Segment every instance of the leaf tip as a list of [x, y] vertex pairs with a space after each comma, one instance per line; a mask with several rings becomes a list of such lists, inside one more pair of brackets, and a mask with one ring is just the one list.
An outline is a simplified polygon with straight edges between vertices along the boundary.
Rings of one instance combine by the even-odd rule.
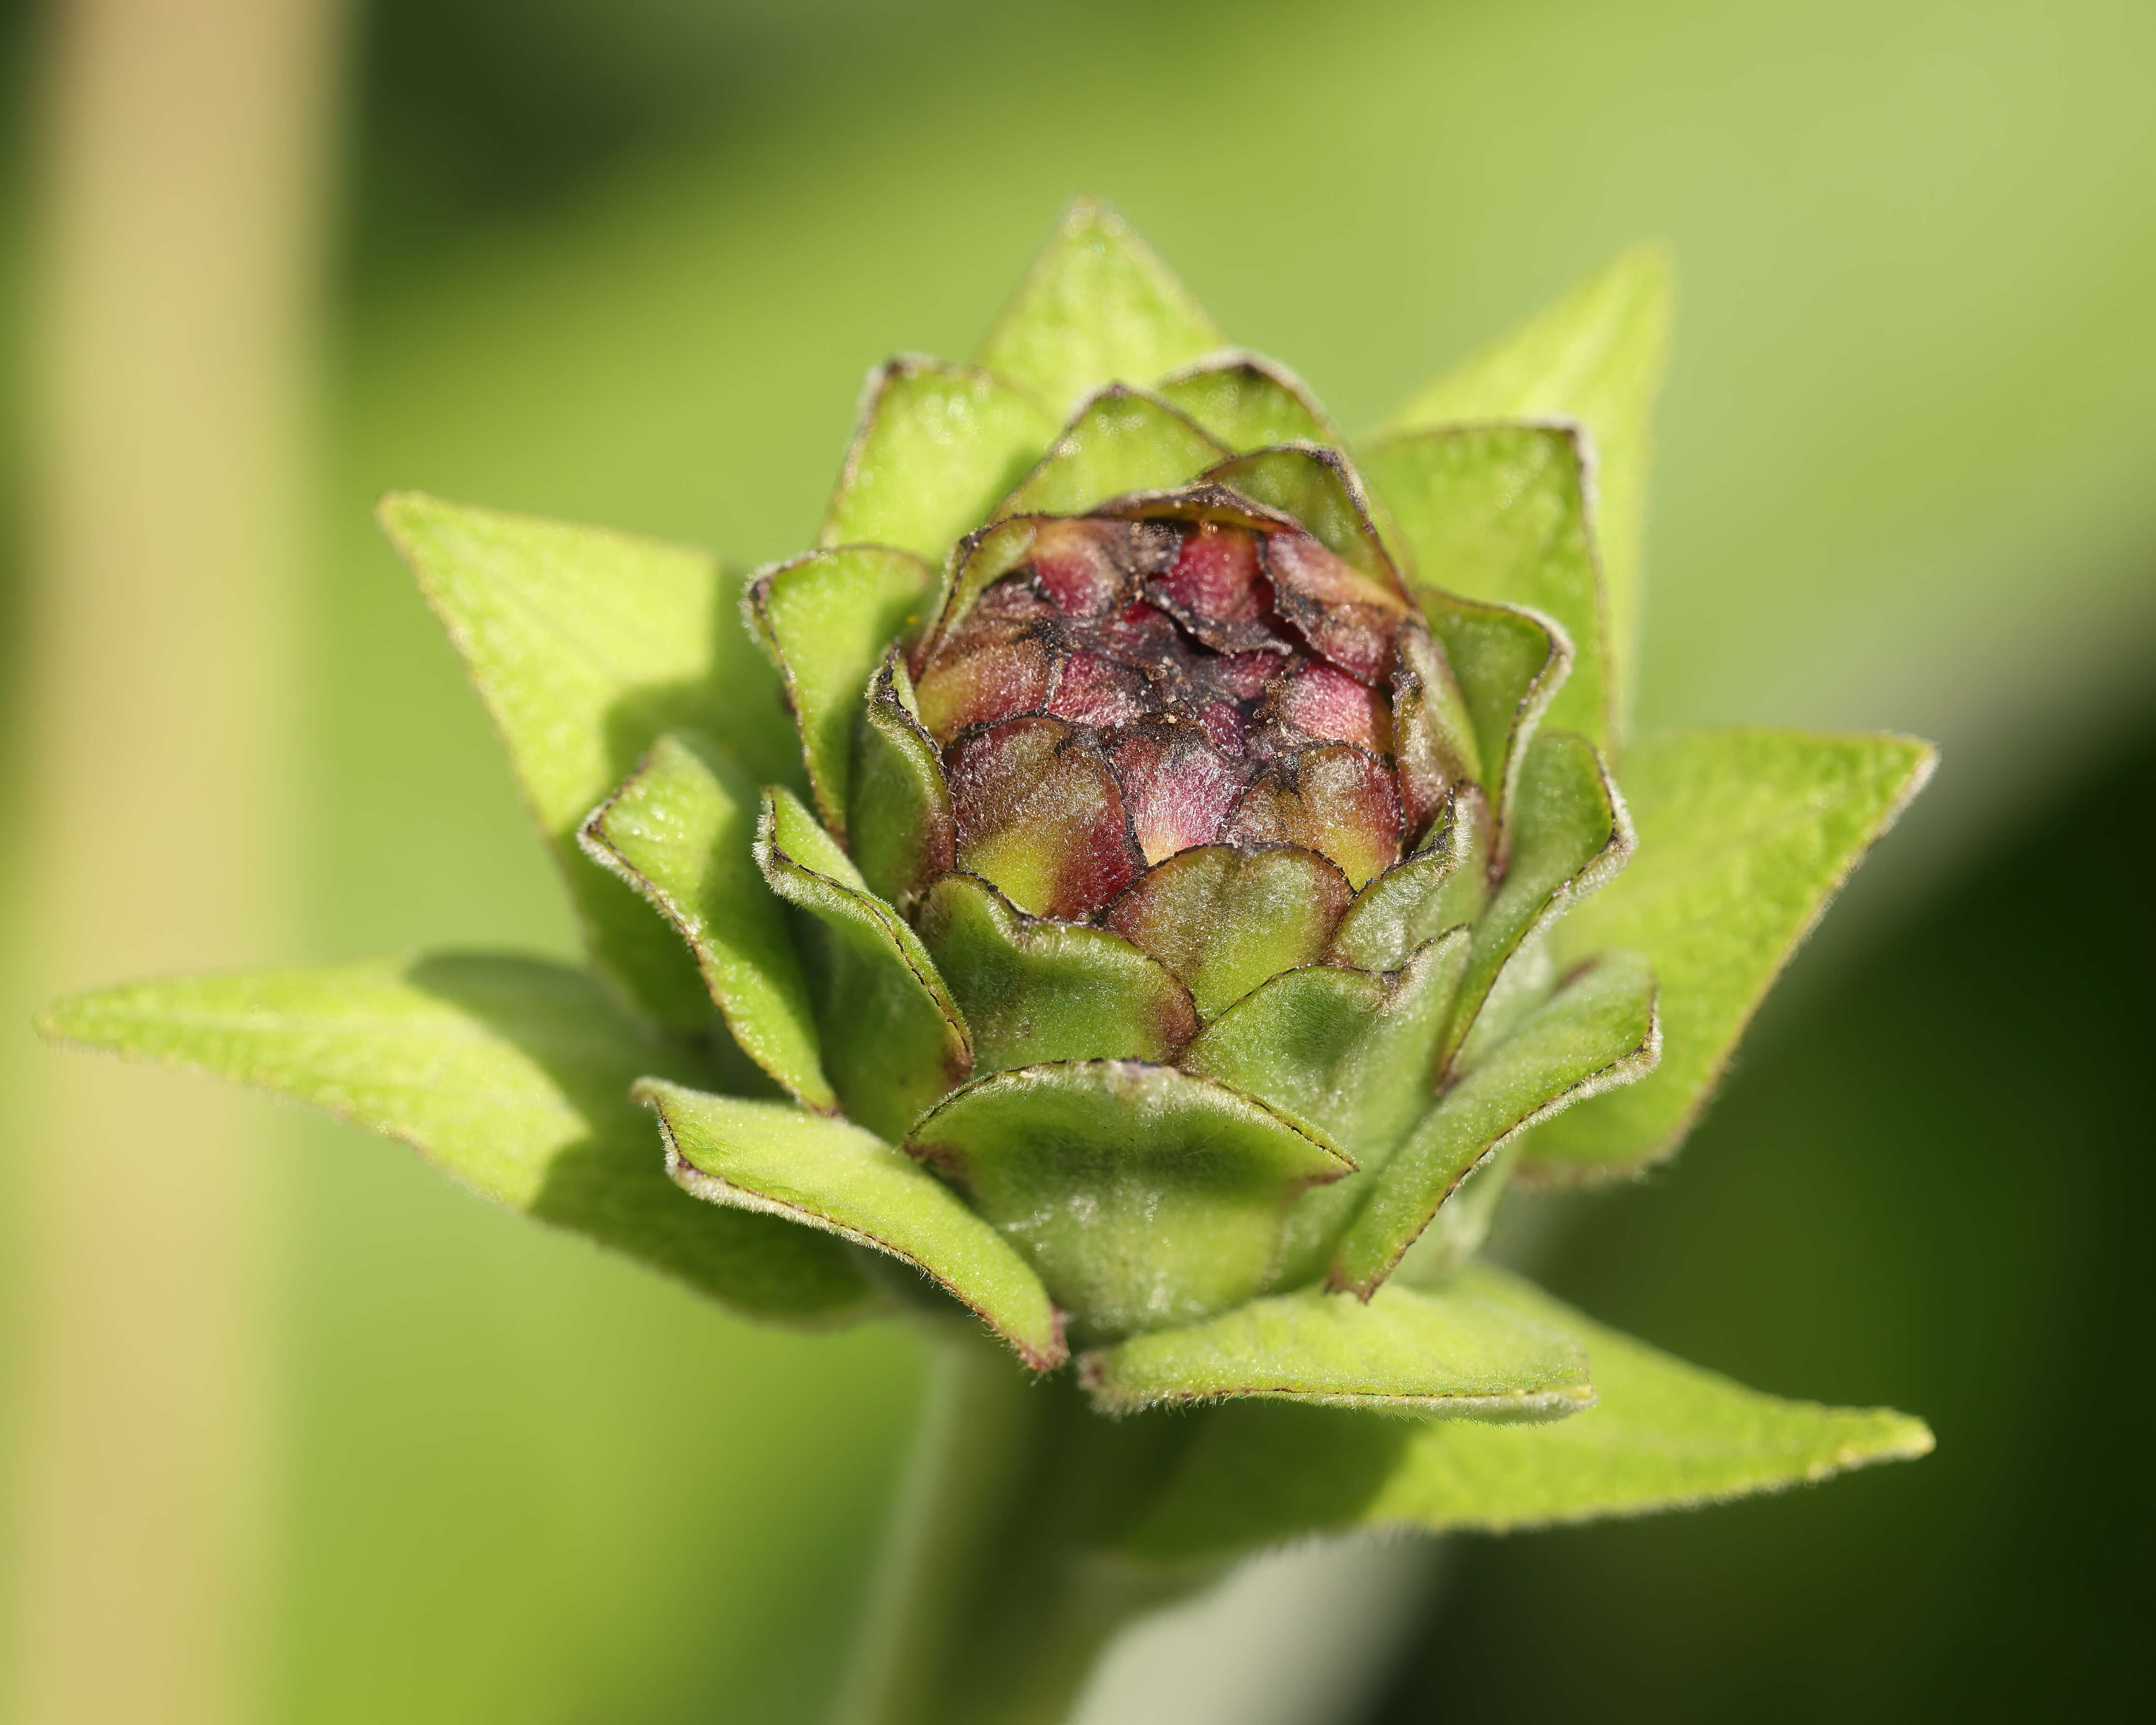
[[379, 526], [400, 554], [410, 557], [412, 546], [427, 518], [443, 509], [442, 501], [424, 491], [411, 490], [390, 490], [379, 494], [374, 505], [374, 516]]

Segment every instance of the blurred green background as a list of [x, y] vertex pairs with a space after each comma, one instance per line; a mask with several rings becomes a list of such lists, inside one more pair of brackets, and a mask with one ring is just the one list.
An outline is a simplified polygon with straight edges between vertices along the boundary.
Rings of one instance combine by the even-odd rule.
[[[1114, 198], [1239, 338], [1292, 363], [1353, 427], [1639, 237], [1666, 241], [1681, 270], [1676, 347], [1660, 417], [1640, 723], [1760, 721], [1922, 732], [1947, 746], [1942, 775], [1802, 958], [1686, 1156], [1638, 1187], [1562, 1205], [1553, 1281], [1598, 1314], [1763, 1389], [1922, 1412], [1939, 1432], [1936, 1457], [1783, 1499], [1653, 1522], [1460, 1545], [1371, 1720], [2097, 1716], [2143, 1684], [2152, 1526], [2146, 1384], [2127, 1332], [2148, 1179], [2156, 629], [2156, 10], [2118, 0], [1834, 0], [1794, 9], [1678, 1], [986, 4], [986, 0], [355, 0], [316, 561], [304, 573], [305, 927], [295, 962], [442, 943], [570, 948], [565, 912], [453, 657], [368, 520], [372, 496], [397, 485], [713, 544], [746, 567], [807, 542], [870, 363], [900, 348], [963, 353], [1070, 192]], [[476, 1204], [392, 1147], [305, 1123], [290, 1139], [271, 1717], [297, 1722], [805, 1721], [824, 1698], [919, 1389], [912, 1358], [887, 1333], [803, 1339], [738, 1325], [639, 1272]], [[0, 312], [18, 293], [27, 128], [9, 121]], [[7, 113], [36, 86], [43, 18], [18, 0], [6, 13]]]

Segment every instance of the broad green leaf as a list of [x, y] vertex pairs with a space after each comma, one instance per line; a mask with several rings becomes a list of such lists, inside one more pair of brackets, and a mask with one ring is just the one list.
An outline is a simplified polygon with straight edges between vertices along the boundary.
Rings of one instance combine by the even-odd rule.
[[1153, 957], [1189, 988], [1201, 1018], [1212, 1018], [1270, 975], [1317, 960], [1353, 894], [1336, 865], [1312, 850], [1283, 848], [1245, 850], [1225, 845], [1209, 845], [1183, 850], [1147, 870], [1102, 912], [1101, 921]]
[[1671, 267], [1660, 249], [1645, 245], [1625, 253], [1568, 296], [1413, 398], [1391, 423], [1399, 431], [1501, 419], [1559, 417], [1582, 423], [1591, 439], [1594, 460], [1593, 531], [1607, 581], [1611, 704], [1620, 729], [1630, 706], [1640, 614], [1641, 558], [1649, 460], [1650, 413], [1664, 367], [1670, 319]]
[[940, 567], [954, 542], [986, 520], [993, 506], [1034, 464], [1055, 436], [1056, 418], [1027, 393], [990, 372], [904, 355], [872, 372], [857, 431], [831, 501], [819, 543], [825, 548], [868, 542], [906, 550]]
[[1588, 1178], [1625, 1173], [1676, 1148], [1709, 1098], [1759, 999], [1869, 846], [1887, 829], [1928, 778], [1936, 757], [1928, 744], [1895, 736], [1830, 736], [1762, 728], [1674, 732], [1644, 742], [1630, 752], [1625, 783], [1640, 836], [1640, 854], [1610, 891], [1561, 924], [1552, 939], [1560, 963], [1619, 943], [1645, 953], [1658, 975], [1666, 1050], [1656, 1074], [1537, 1132], [1527, 1147], [1527, 1166], [1541, 1178]]
[[1194, 1033], [1198, 1021], [1189, 992], [1158, 963], [1107, 928], [1025, 916], [989, 884], [968, 874], [942, 875], [927, 892], [916, 921], [921, 936], [957, 1000], [973, 1034], [978, 1073], [1055, 1061], [1099, 1059], [1163, 1061], [1173, 1058]]
[[1925, 1455], [1933, 1443], [1922, 1421], [1884, 1409], [1841, 1409], [1768, 1396], [1682, 1362], [1590, 1321], [1518, 1280], [1486, 1268], [1464, 1272], [1460, 1281], [1527, 1320], [1553, 1323], [1585, 1343], [1597, 1399], [1594, 1406], [1566, 1420], [1516, 1428], [1246, 1401], [1209, 1411], [1178, 1460], [1173, 1478], [1120, 1543], [1133, 1556], [1176, 1563], [1223, 1558], [1295, 1538], [1370, 1527], [1497, 1532], [1703, 1504], [1820, 1481], [1855, 1467]]
[[49, 1009], [38, 1024], [46, 1035], [221, 1076], [307, 1104], [405, 1142], [465, 1183], [511, 1208], [588, 1236], [752, 1316], [819, 1322], [864, 1312], [871, 1294], [859, 1269], [838, 1243], [763, 1218], [718, 1211], [685, 1197], [665, 1177], [662, 1147], [648, 1117], [628, 1100], [630, 1083], [646, 1073], [708, 1084], [711, 1074], [692, 1051], [628, 1018], [583, 971], [522, 957], [450, 954], [326, 968], [176, 978], [76, 997]]
[[1032, 1262], [1058, 1303], [1096, 1337], [1198, 1322], [1259, 1292], [1273, 1264], [1286, 1209], [1305, 1186], [1348, 1173], [1352, 1163], [1260, 1103], [1226, 1087], [1162, 1065], [1101, 1061], [1040, 1065], [1001, 1072], [958, 1091], [918, 1122], [905, 1147], [947, 1173]]
[[1525, 606], [1558, 622], [1575, 649], [1570, 674], [1548, 707], [1550, 723], [1581, 732], [1609, 752], [1614, 734], [1608, 677], [1606, 602], [1587, 518], [1589, 480], [1578, 433], [1568, 426], [1501, 424], [1453, 428], [1387, 439], [1361, 454], [1363, 470], [1399, 526], [1419, 584], [1465, 597]]
[[971, 1043], [963, 1016], [919, 939], [891, 906], [869, 891], [850, 860], [805, 807], [783, 788], [766, 792], [755, 845], [756, 859], [773, 891], [808, 913], [824, 932], [818, 1001], [826, 1070], [847, 1115], [880, 1136], [896, 1141], [927, 1106], [965, 1076], [972, 1060]]
[[912, 1265], [969, 1308], [1036, 1369], [1051, 1369], [1067, 1356], [1059, 1319], [1038, 1276], [1000, 1234], [917, 1163], [857, 1126], [781, 1103], [740, 1100], [649, 1078], [636, 1085], [633, 1096], [656, 1111], [665, 1138], [668, 1172], [685, 1191], [713, 1204], [779, 1217], [882, 1251]]
[[955, 860], [955, 828], [940, 751], [922, 726], [916, 700], [901, 649], [894, 646], [888, 652], [857, 714], [853, 776], [849, 798], [854, 817], [850, 854], [871, 891], [896, 906], [905, 906], [933, 875], [952, 866]]
[[809, 554], [761, 573], [749, 589], [748, 614], [783, 680], [788, 702], [795, 715], [811, 786], [825, 824], [842, 842], [845, 839], [848, 783], [856, 717], [870, 680], [893, 641], [922, 622], [935, 586], [935, 572], [911, 552], [856, 544]]
[[1304, 442], [1343, 449], [1346, 442], [1301, 380], [1273, 362], [1250, 352], [1221, 355], [1176, 374], [1159, 385], [1157, 393], [1234, 451], [1240, 453], [1282, 444]]
[[1348, 1153], [1359, 1164], [1358, 1172], [1305, 1193], [1291, 1216], [1274, 1286], [1295, 1286], [1320, 1274], [1341, 1231], [1367, 1196], [1376, 1174], [1432, 1103], [1437, 1087], [1437, 1050], [1469, 946], [1465, 928], [1424, 945], [1391, 975], [1380, 976], [1329, 963], [1310, 966], [1276, 977], [1231, 1007], [1195, 1040], [1179, 1064], [1245, 1091]]
[[1448, 1052], [1463, 1043], [1503, 969], [1527, 942], [1615, 875], [1632, 853], [1635, 841], [1629, 814], [1597, 752], [1582, 737], [1555, 732], [1539, 734], [1530, 747], [1520, 782], [1517, 816], [1502, 880], [1474, 927], [1470, 957], [1447, 1037]]
[[1441, 933], [1473, 922], [1487, 903], [1491, 824], [1486, 803], [1470, 786], [1455, 792], [1422, 847], [1366, 885], [1334, 930], [1328, 957], [1363, 970], [1385, 971], [1399, 968], [1419, 947]]
[[1522, 766], [1547, 708], [1566, 682], [1573, 656], [1570, 641], [1552, 619], [1515, 606], [1465, 598], [1426, 586], [1419, 593], [1425, 617], [1452, 672], [1476, 740], [1481, 783], [1497, 820], [1497, 846], [1508, 849]]
[[1512, 1136], [1567, 1106], [1650, 1071], [1660, 1053], [1653, 973], [1635, 954], [1609, 954], [1570, 983], [1450, 1087], [1384, 1167], [1335, 1253], [1329, 1282], [1369, 1297], [1463, 1179]]
[[1152, 396], [1112, 384], [1088, 399], [1049, 451], [996, 510], [998, 516], [1021, 514], [1081, 515], [1112, 497], [1180, 486], [1219, 460], [1227, 449], [1178, 411]]
[[400, 493], [384, 498], [378, 516], [460, 654], [505, 745], [521, 792], [562, 869], [592, 957], [638, 1006], [673, 1028], [700, 1032], [711, 1025], [711, 1007], [689, 954], [662, 918], [628, 887], [582, 855], [575, 835], [586, 814], [627, 774], [660, 731], [680, 727], [710, 736], [757, 779], [794, 782], [797, 753], [770, 672], [741, 627], [734, 603], [737, 588], [710, 554], [606, 531], [453, 505], [416, 493]]
[[1211, 468], [1203, 477], [1295, 518], [1319, 542], [1355, 569], [1395, 591], [1405, 591], [1370, 514], [1369, 502], [1358, 477], [1337, 450], [1293, 446], [1261, 449], [1234, 457]]
[[1524, 1316], [1512, 1301], [1486, 1293], [1472, 1277], [1441, 1290], [1382, 1289], [1369, 1302], [1313, 1289], [1251, 1301], [1198, 1326], [1152, 1332], [1083, 1357], [1081, 1378], [1103, 1411], [1119, 1414], [1158, 1404], [1252, 1398], [1512, 1423], [1564, 1418], [1592, 1406], [1594, 1395], [1584, 1351], [1561, 1326]]
[[685, 942], [737, 1043], [760, 1067], [801, 1101], [828, 1111], [837, 1103], [824, 1071], [806, 983], [782, 903], [768, 891], [752, 854], [760, 793], [740, 767], [700, 741], [671, 732], [661, 736], [627, 782], [590, 816], [579, 834], [587, 855], [624, 879], [657, 908]]
[[1065, 411], [1090, 393], [1113, 381], [1144, 385], [1226, 345], [1204, 310], [1116, 212], [1099, 198], [1075, 199], [976, 354], [978, 363], [1027, 388], [1055, 411]]

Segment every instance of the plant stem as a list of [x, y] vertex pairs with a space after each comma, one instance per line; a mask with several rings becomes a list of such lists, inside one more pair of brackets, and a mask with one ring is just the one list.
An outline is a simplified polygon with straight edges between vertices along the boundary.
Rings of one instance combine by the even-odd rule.
[[936, 1370], [931, 1396], [837, 1717], [847, 1725], [1054, 1725], [1070, 1712], [1102, 1646], [1127, 1620], [1209, 1581], [1214, 1569], [1165, 1572], [1119, 1558], [1103, 1548], [1162, 1472], [1168, 1451], [1183, 1435], [1177, 1422], [1157, 1419], [1111, 1422], [1092, 1414], [1068, 1373], [1037, 1380], [996, 1342], [977, 1332], [937, 1326]]

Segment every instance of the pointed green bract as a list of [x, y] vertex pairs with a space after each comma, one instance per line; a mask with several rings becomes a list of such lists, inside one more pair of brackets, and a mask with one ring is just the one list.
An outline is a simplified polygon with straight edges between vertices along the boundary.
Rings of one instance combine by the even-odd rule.
[[1480, 915], [1487, 900], [1491, 822], [1485, 801], [1469, 787], [1453, 798], [1422, 848], [1365, 885], [1335, 930], [1328, 957], [1367, 971], [1388, 971], [1400, 968], [1418, 948], [1442, 933], [1470, 924]]
[[987, 518], [994, 504], [1033, 466], [1055, 435], [1056, 417], [1026, 393], [989, 372], [907, 355], [887, 363], [871, 375], [860, 424], [828, 511], [819, 542], [826, 549], [849, 544], [877, 544], [906, 550], [940, 567], [953, 543]]
[[1014, 1066], [1095, 1059], [1165, 1061], [1178, 1054], [1197, 1029], [1196, 1014], [1188, 991], [1152, 958], [1106, 928], [1026, 917], [989, 884], [968, 874], [947, 874], [930, 888], [916, 920], [922, 938], [963, 1009], [974, 1040], [977, 1070], [983, 1075]]
[[847, 796], [856, 716], [866, 686], [892, 640], [923, 621], [937, 578], [927, 565], [912, 554], [875, 546], [854, 545], [810, 554], [759, 574], [750, 588], [749, 614], [784, 681], [788, 701], [795, 715], [809, 781], [825, 824], [843, 842], [847, 834]]
[[631, 1081], [649, 1072], [708, 1085], [712, 1076], [692, 1052], [639, 1026], [581, 971], [535, 959], [453, 954], [316, 969], [177, 978], [76, 997], [53, 1007], [39, 1022], [45, 1035], [223, 1077], [309, 1105], [405, 1142], [465, 1183], [515, 1209], [593, 1239], [749, 1314], [817, 1322], [860, 1312], [870, 1304], [870, 1288], [841, 1247], [768, 1219], [700, 1206], [670, 1184], [650, 1121], [627, 1099]]
[[1040, 462], [994, 512], [998, 516], [1022, 514], [1075, 515], [1124, 494], [1168, 489], [1182, 485], [1219, 460], [1226, 449], [1183, 414], [1154, 397], [1113, 384], [1089, 399]]
[[579, 837], [588, 854], [627, 880], [663, 914], [692, 952], [709, 992], [742, 1050], [790, 1093], [812, 1106], [829, 1111], [837, 1101], [824, 1071], [806, 983], [783, 906], [767, 888], [752, 853], [761, 793], [742, 769], [709, 746], [672, 732], [661, 736], [627, 782], [588, 819]]
[[1483, 768], [1480, 742], [1465, 694], [1445, 655], [1424, 622], [1418, 617], [1397, 632], [1391, 679], [1393, 748], [1406, 825], [1404, 838], [1417, 848], [1426, 848], [1437, 816], [1469, 786], [1482, 783]]
[[1275, 1285], [1292, 1287], [1321, 1275], [1340, 1232], [1363, 1203], [1378, 1172], [1430, 1106], [1436, 1091], [1436, 1052], [1469, 946], [1465, 929], [1424, 946], [1391, 976], [1378, 976], [1330, 964], [1313, 965], [1276, 977], [1229, 1009], [1187, 1051], [1185, 1066], [1244, 1090], [1348, 1153], [1359, 1164], [1358, 1172], [1305, 1193], [1289, 1219]]
[[1461, 696], [1466, 716], [1475, 733], [1481, 784], [1496, 818], [1499, 850], [1508, 850], [1522, 768], [1539, 725], [1553, 697], [1566, 682], [1573, 656], [1571, 643], [1553, 620], [1516, 606], [1467, 599], [1426, 587], [1419, 595], [1431, 631], [1440, 645]]
[[1366, 1170], [1380, 1163], [1427, 1108], [1435, 1091], [1437, 1047], [1467, 949], [1466, 932], [1462, 929], [1424, 947], [1398, 972], [1387, 977], [1327, 963], [1308, 965], [1273, 977], [1214, 1019], [1184, 1053], [1183, 1067], [1245, 1091], [1346, 1151]]
[[772, 890], [808, 913], [824, 932], [818, 1000], [827, 1070], [847, 1116], [886, 1139], [898, 1139], [924, 1109], [965, 1076], [973, 1056], [964, 1019], [917, 936], [888, 904], [870, 893], [850, 860], [800, 802], [782, 789], [766, 793], [756, 843], [756, 857]]
[[1397, 589], [1399, 580], [1372, 518], [1359, 480], [1337, 452], [1328, 449], [1289, 447], [1262, 449], [1233, 458], [1210, 469], [1203, 477], [1295, 518], [1319, 542], [1358, 571]]
[[1449, 1051], [1463, 1042], [1503, 969], [1527, 941], [1613, 878], [1632, 854], [1635, 841], [1628, 813], [1597, 752], [1583, 738], [1563, 732], [1539, 734], [1528, 751], [1522, 777], [1516, 829], [1504, 877], [1474, 927], [1471, 954], [1447, 1039]]
[[1177, 374], [1159, 384], [1157, 393], [1233, 451], [1242, 453], [1280, 444], [1305, 442], [1344, 449], [1345, 440], [1301, 382], [1275, 363], [1253, 353], [1224, 355]]
[[1383, 1286], [1436, 1287], [1447, 1284], [1476, 1258], [1486, 1245], [1499, 1206], [1519, 1161], [1525, 1135], [1506, 1144], [1479, 1163], [1440, 1207], [1430, 1224], [1399, 1259]]
[[854, 814], [850, 852], [866, 885], [880, 897], [903, 908], [932, 875], [952, 866], [955, 860], [955, 829], [940, 752], [923, 727], [902, 653], [896, 646], [889, 651], [858, 713], [850, 806]]
[[1038, 517], [1021, 516], [1002, 518], [967, 536], [954, 551], [952, 562], [936, 608], [934, 626], [928, 639], [917, 647], [911, 665], [918, 671], [937, 641], [961, 622], [983, 593], [996, 581], [1025, 562], [1031, 556], [1043, 524]]
[[1450, 1087], [1384, 1167], [1335, 1254], [1329, 1282], [1368, 1296], [1383, 1282], [1461, 1180], [1512, 1135], [1567, 1105], [1650, 1071], [1659, 1053], [1654, 978], [1645, 963], [1634, 955], [1613, 953], [1566, 986]]
[[1059, 1319], [1039, 1278], [1002, 1236], [921, 1165], [858, 1126], [809, 1113], [788, 1105], [717, 1096], [659, 1079], [637, 1084], [633, 1096], [657, 1112], [665, 1137], [668, 1171], [683, 1190], [713, 1204], [785, 1219], [888, 1253], [916, 1267], [974, 1312], [1036, 1369], [1050, 1369], [1067, 1357]]
[[1032, 1262], [1058, 1303], [1094, 1337], [1107, 1337], [1199, 1321], [1260, 1292], [1273, 1265], [1284, 1217], [1296, 1194], [1309, 1184], [1349, 1172], [1351, 1163], [1260, 1103], [1220, 1085], [1164, 1066], [1105, 1061], [1032, 1066], [998, 1074], [961, 1090], [919, 1122], [905, 1147], [945, 1172]]
[[581, 853], [575, 835], [586, 814], [627, 774], [660, 731], [681, 726], [711, 737], [757, 779], [793, 779], [797, 752], [771, 674], [742, 629], [734, 609], [735, 587], [709, 554], [611, 531], [472, 508], [407, 492], [383, 499], [379, 517], [461, 655], [502, 739], [522, 794], [562, 868], [591, 956], [641, 1009], [672, 1027], [697, 1032], [711, 1026], [711, 1008], [688, 953], [653, 908]]
[[1591, 437], [1595, 463], [1593, 528], [1608, 583], [1612, 706], [1620, 728], [1630, 707], [1640, 611], [1642, 547], [1650, 447], [1650, 417], [1666, 357], [1671, 271], [1661, 250], [1646, 245], [1626, 252], [1571, 295], [1413, 398], [1392, 422], [1403, 431], [1502, 418], [1561, 417], [1581, 422]]
[[1080, 198], [1072, 203], [976, 355], [979, 364], [1018, 382], [1055, 410], [1065, 410], [1090, 392], [1114, 381], [1144, 385], [1225, 345], [1224, 339], [1197, 300], [1117, 213], [1096, 198]]
[[1315, 1290], [1257, 1300], [1198, 1326], [1152, 1332], [1084, 1357], [1081, 1377], [1102, 1410], [1119, 1414], [1164, 1404], [1255, 1398], [1511, 1423], [1564, 1418], [1593, 1405], [1588, 1361], [1578, 1343], [1559, 1326], [1527, 1317], [1468, 1279], [1444, 1290], [1419, 1292], [1387, 1287], [1369, 1302]]
[[1656, 1075], [1536, 1132], [1527, 1148], [1528, 1166], [1540, 1177], [1577, 1179], [1621, 1175], [1674, 1149], [1707, 1101], [1751, 1015], [1773, 980], [1868, 847], [1887, 829], [1928, 778], [1936, 757], [1929, 745], [1905, 737], [1822, 735], [1765, 728], [1681, 732], [1645, 741], [1628, 756], [1625, 783], [1640, 835], [1639, 855], [1609, 892], [1561, 924], [1553, 940], [1563, 961], [1620, 943], [1645, 953], [1660, 978], [1666, 1051]]
[[1586, 1347], [1596, 1404], [1568, 1420], [1517, 1428], [1248, 1401], [1211, 1410], [1179, 1457], [1172, 1481], [1118, 1543], [1128, 1554], [1167, 1563], [1217, 1560], [1296, 1538], [1365, 1527], [1501, 1531], [1699, 1505], [1822, 1480], [1852, 1468], [1927, 1455], [1933, 1442], [1922, 1421], [1883, 1409], [1839, 1409], [1763, 1394], [1677, 1360], [1588, 1319], [1518, 1279], [1477, 1266], [1455, 1282], [1526, 1320], [1558, 1327]]
[[1547, 922], [1522, 940], [1500, 967], [1472, 1021], [1449, 1058], [1448, 1070], [1454, 1075], [1470, 1069], [1517, 1027], [1528, 1015], [1547, 1003], [1557, 988], [1558, 973], [1548, 950]]
[[1224, 845], [1184, 850], [1146, 872], [1102, 913], [1101, 921], [1152, 957], [1189, 988], [1201, 1018], [1211, 1018], [1271, 975], [1317, 959], [1353, 896], [1346, 879], [1332, 862], [1312, 851], [1287, 847], [1246, 850]]
[[1565, 427], [1501, 424], [1450, 429], [1387, 439], [1361, 454], [1363, 470], [1399, 526], [1419, 584], [1465, 597], [1522, 605], [1552, 619], [1563, 629], [1575, 652], [1569, 674], [1548, 706], [1548, 722], [1583, 733], [1607, 751], [1614, 736], [1607, 668], [1607, 623], [1601, 574], [1588, 527], [1588, 477], [1578, 433]]

